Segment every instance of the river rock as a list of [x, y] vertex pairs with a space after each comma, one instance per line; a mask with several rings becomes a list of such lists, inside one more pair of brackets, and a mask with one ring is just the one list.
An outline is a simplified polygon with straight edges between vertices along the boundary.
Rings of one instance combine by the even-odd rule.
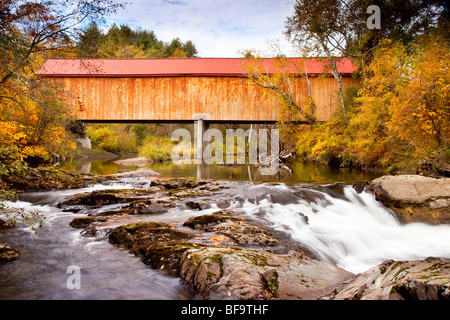
[[157, 179], [152, 181], [151, 185], [154, 186], [161, 186], [167, 189], [171, 189], [190, 188], [195, 188], [199, 186], [199, 182], [194, 178], [168, 178], [166, 179]]
[[376, 179], [371, 182], [368, 189], [374, 193], [377, 200], [381, 202], [395, 211], [404, 222], [424, 222], [436, 224], [443, 223], [450, 223], [450, 178], [434, 178], [417, 175], [400, 175], [398, 176], [384, 176]]
[[107, 217], [91, 216], [93, 217], [78, 217], [73, 219], [69, 224], [71, 227], [75, 228], [79, 228], [81, 229], [89, 227], [92, 224], [96, 222], [103, 222], [107, 221]]
[[109, 242], [116, 245], [124, 247], [136, 256], [140, 257], [143, 262], [155, 268], [167, 271], [170, 275], [178, 277], [180, 268], [180, 257], [186, 250], [198, 247], [197, 245], [186, 242], [193, 237], [193, 235], [182, 231], [176, 230], [175, 228], [163, 223], [151, 222], [139, 222], [139, 223], [116, 227], [109, 237]]
[[429, 258], [421, 261], [386, 261], [375, 267], [368, 270], [357, 277], [338, 288], [332, 293], [322, 299], [347, 300], [409, 300], [413, 299], [418, 300], [450, 300], [450, 263], [442, 261], [437, 258]]
[[224, 235], [232, 239], [236, 243], [240, 245], [274, 246], [279, 244], [279, 241], [271, 236], [269, 234], [264, 228], [245, 222], [244, 218], [231, 215], [227, 210], [222, 210], [222, 211], [211, 214], [193, 217], [187, 220], [183, 225], [189, 227], [196, 229], [202, 229], [206, 231], [214, 231]]
[[24, 175], [11, 175], [7, 182], [10, 188], [12, 189], [31, 192], [32, 191], [40, 191], [56, 189], [66, 189], [86, 187], [88, 185], [92, 183], [97, 183], [111, 178], [101, 177], [73, 172], [69, 172], [55, 168], [30, 168], [25, 169]]
[[8, 245], [4, 244], [0, 244], [0, 262], [8, 262], [16, 260], [20, 255], [20, 252]]
[[336, 285], [354, 277], [353, 274], [327, 263], [311, 259], [293, 250], [287, 254], [276, 254], [261, 250], [247, 250], [232, 248], [205, 247], [187, 250], [182, 256], [180, 276], [192, 292], [201, 294], [204, 299], [222, 300], [277, 299], [285, 300], [290, 299], [315, 299], [327, 292]]
[[83, 193], [74, 195], [70, 199], [59, 204], [59, 207], [75, 206], [80, 205], [101, 206], [111, 204], [125, 203], [135, 201], [141, 199], [146, 196], [152, 195], [155, 191], [151, 189], [109, 189], [107, 190], [97, 190], [90, 192]]

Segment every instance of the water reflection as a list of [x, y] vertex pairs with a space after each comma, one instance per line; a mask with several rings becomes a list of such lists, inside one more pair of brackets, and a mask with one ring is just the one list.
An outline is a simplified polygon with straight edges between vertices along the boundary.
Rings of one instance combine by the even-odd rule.
[[[173, 177], [196, 177], [199, 179], [209, 179], [240, 181], [271, 182], [283, 182], [287, 183], [294, 182], [316, 183], [341, 182], [354, 183], [368, 181], [380, 176], [382, 173], [370, 172], [346, 168], [333, 168], [324, 165], [313, 163], [305, 163], [298, 161], [292, 161], [286, 164], [281, 164], [277, 174], [268, 176], [261, 174], [261, 167], [249, 165], [218, 165], [196, 164], [176, 164], [172, 162], [166, 162], [156, 163], [146, 166], [164, 176]], [[114, 174], [123, 170], [136, 170], [139, 166], [125, 166], [115, 163], [117, 159], [86, 159], [65, 163], [60, 166], [66, 170], [103, 175], [108, 174]]]

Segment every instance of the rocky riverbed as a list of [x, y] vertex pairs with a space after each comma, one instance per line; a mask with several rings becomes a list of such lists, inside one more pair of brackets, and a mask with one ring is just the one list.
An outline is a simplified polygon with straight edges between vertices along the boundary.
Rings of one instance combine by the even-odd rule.
[[[450, 299], [450, 263], [437, 257], [414, 261], [389, 260], [358, 275], [319, 258], [312, 249], [275, 228], [265, 224], [263, 219], [250, 218], [232, 207], [231, 201], [250, 203], [266, 199], [265, 189], [261, 187], [260, 194], [252, 192], [252, 197], [245, 196], [245, 187], [234, 191], [234, 186], [225, 181], [199, 180], [192, 178], [160, 178], [145, 170], [138, 172], [127, 172], [99, 180], [141, 177], [142, 183], [141, 187], [122, 189], [108, 189], [76, 194], [57, 205], [63, 212], [82, 214], [71, 221], [70, 226], [81, 230], [84, 237], [107, 236], [111, 244], [125, 249], [140, 258], [142, 262], [173, 277], [179, 277], [192, 294], [205, 299], [337, 299]], [[440, 220], [433, 214], [432, 223], [447, 223], [446, 206], [441, 206], [444, 199], [448, 205], [448, 181], [439, 180], [437, 190], [442, 193], [422, 197], [421, 201], [431, 208], [437, 200]], [[371, 183], [369, 187], [380, 200], [393, 207], [402, 209], [390, 184], [385, 183], [386, 178]], [[269, 198], [276, 204], [286, 205], [315, 196], [315, 192], [302, 190], [285, 197], [273, 192]], [[163, 219], [174, 208], [193, 210], [199, 214], [173, 219]], [[12, 247], [0, 246], [0, 254], [10, 260], [20, 257]], [[308, 217], [300, 212], [296, 215], [308, 225]], [[325, 197], [316, 201], [327, 202]], [[392, 182], [400, 188], [400, 183]]]

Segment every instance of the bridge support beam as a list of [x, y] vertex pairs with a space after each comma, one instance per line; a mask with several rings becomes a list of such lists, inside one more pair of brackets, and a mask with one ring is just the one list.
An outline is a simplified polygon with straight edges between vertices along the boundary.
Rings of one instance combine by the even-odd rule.
[[195, 159], [195, 163], [200, 164], [204, 163], [203, 162], [203, 152], [205, 148], [205, 145], [203, 139], [204, 134], [207, 129], [208, 129], [209, 125], [205, 120], [203, 117], [197, 117], [199, 118], [195, 119], [194, 126], [194, 133]]

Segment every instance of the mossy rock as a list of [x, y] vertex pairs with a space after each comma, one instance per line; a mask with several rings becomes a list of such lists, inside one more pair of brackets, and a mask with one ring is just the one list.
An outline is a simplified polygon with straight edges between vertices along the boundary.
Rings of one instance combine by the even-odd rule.
[[192, 217], [187, 220], [182, 226], [189, 227], [195, 229], [208, 229], [208, 227], [214, 226], [229, 220], [237, 221], [242, 219], [237, 217], [233, 216], [225, 210], [223, 210], [215, 213]]
[[199, 184], [196, 178], [170, 178], [166, 179], [158, 179], [154, 180], [151, 182], [151, 186], [158, 186], [163, 187], [166, 189], [170, 189], [191, 188], [195, 188], [199, 186]]
[[60, 204], [61, 207], [69, 206], [74, 205], [81, 205], [102, 206], [104, 205], [131, 202], [143, 197], [154, 193], [156, 191], [149, 189], [110, 189], [106, 190], [96, 190], [96, 191], [79, 194], [74, 195], [68, 200]]
[[247, 222], [241, 217], [234, 216], [225, 210], [223, 210], [216, 213], [203, 215], [189, 218], [183, 225], [194, 229], [202, 229], [206, 231], [216, 231], [232, 239], [239, 245], [275, 246], [279, 244], [279, 241], [271, 236], [268, 231], [260, 227]]
[[171, 241], [169, 242], [157, 242], [152, 245], [147, 247], [145, 253], [142, 253], [142, 261], [146, 264], [151, 266], [151, 267], [165, 271], [170, 275], [175, 277], [179, 277], [180, 273], [180, 261], [182, 254], [188, 250], [193, 249], [201, 247], [198, 245], [176, 241]]
[[107, 221], [107, 218], [105, 217], [94, 216], [92, 217], [78, 217], [73, 219], [69, 224], [71, 227], [76, 228], [81, 228], [81, 229], [89, 227], [92, 224], [96, 222], [103, 222]]
[[110, 243], [125, 247], [132, 253], [141, 258], [143, 262], [155, 268], [167, 271], [171, 276], [179, 276], [180, 265], [179, 261], [182, 254], [187, 250], [200, 247], [187, 241], [194, 236], [191, 234], [177, 230], [166, 224], [155, 222], [138, 222], [140, 223], [131, 224], [117, 227], [109, 236]]
[[8, 187], [12, 189], [24, 191], [37, 191], [57, 189], [65, 189], [85, 187], [90, 183], [100, 182], [102, 179], [95, 176], [81, 174], [74, 172], [69, 172], [59, 169], [51, 167], [41, 167], [37, 168], [26, 168], [26, 170], [19, 175], [11, 175], [7, 181]]
[[125, 214], [129, 215], [150, 214], [162, 214], [167, 212], [171, 208], [175, 207], [175, 203], [167, 201], [159, 202], [155, 199], [143, 198], [145, 199], [141, 199], [133, 201], [123, 207], [119, 209], [111, 210], [102, 212], [96, 214], [104, 216], [121, 215], [125, 215]]

